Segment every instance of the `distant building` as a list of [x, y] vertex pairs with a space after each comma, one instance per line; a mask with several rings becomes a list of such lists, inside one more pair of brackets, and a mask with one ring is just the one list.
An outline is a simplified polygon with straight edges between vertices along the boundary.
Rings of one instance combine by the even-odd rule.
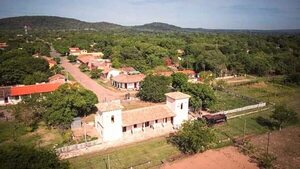
[[29, 96], [35, 94], [49, 93], [54, 91], [63, 83], [43, 83], [41, 84], [30, 85], [14, 86], [0, 87], [0, 96], [0, 105], [15, 104], [20, 103], [18, 102], [22, 101], [22, 97], [27, 96]]
[[119, 101], [115, 101], [97, 104], [98, 111], [95, 117], [95, 124], [96, 128], [99, 133], [102, 140], [106, 142], [121, 139], [125, 135], [129, 135], [134, 134], [140, 132], [147, 132], [147, 130], [154, 130], [166, 127], [171, 126], [175, 128], [179, 128], [185, 120], [188, 120], [188, 110], [189, 100], [190, 96], [186, 94], [179, 92], [166, 93], [166, 105], [158, 105], [136, 109], [124, 111], [122, 111], [122, 107]]
[[0, 45], [0, 49], [4, 49], [8, 47], [8, 46], [5, 42], [1, 42]]
[[145, 75], [143, 74], [134, 74], [130, 75], [126, 74], [121, 74], [117, 76], [116, 76], [111, 79], [112, 83], [113, 86], [119, 89], [128, 90], [139, 90], [140, 88], [141, 82], [145, 77]]
[[103, 56], [104, 54], [101, 52], [89, 52], [86, 50], [85, 49], [81, 50], [79, 49], [81, 48], [75, 47], [73, 48], [69, 48], [69, 55], [79, 56], [82, 55], [87, 55], [85, 54], [91, 55], [96, 57], [100, 57], [99, 58]]

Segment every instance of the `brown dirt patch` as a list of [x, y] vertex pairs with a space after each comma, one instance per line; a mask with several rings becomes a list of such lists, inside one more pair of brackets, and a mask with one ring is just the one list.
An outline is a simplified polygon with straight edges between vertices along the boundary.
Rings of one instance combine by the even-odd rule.
[[268, 85], [264, 82], [260, 82], [252, 84], [251, 83], [251, 87], [256, 88], [266, 88], [267, 86]]
[[[294, 169], [299, 168], [300, 164], [300, 127], [298, 126], [296, 127], [292, 127], [286, 128], [280, 131], [272, 132], [270, 136], [270, 142], [269, 151], [278, 157], [275, 163], [276, 167], [282, 169]], [[253, 144], [262, 151], [266, 151], [266, 148], [268, 137], [267, 133], [253, 138], [251, 139], [251, 143]]]
[[209, 150], [203, 153], [198, 154], [170, 163], [165, 164], [162, 168], [165, 169], [198, 169], [202, 168], [209, 169], [258, 169], [256, 163], [254, 163], [250, 162], [251, 159], [247, 156], [244, 155], [240, 153], [239, 152], [237, 148], [230, 146], [228, 147], [223, 148], [216, 150]]

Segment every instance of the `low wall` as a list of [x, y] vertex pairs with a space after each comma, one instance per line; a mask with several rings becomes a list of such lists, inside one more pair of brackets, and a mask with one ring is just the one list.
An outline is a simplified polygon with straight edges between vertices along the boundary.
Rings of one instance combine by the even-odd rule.
[[266, 106], [266, 104], [264, 101], [263, 103], [255, 104], [256, 105], [251, 105], [239, 108], [233, 109], [230, 110], [217, 112], [216, 114], [228, 114], [238, 112], [252, 109], [264, 107]]
[[85, 147], [90, 147], [96, 145], [102, 144], [102, 141], [98, 139], [99, 140], [88, 141], [90, 142], [77, 144], [61, 147], [62, 148], [57, 148], [56, 151], [58, 153], [63, 153], [75, 150], [82, 149], [87, 148]]

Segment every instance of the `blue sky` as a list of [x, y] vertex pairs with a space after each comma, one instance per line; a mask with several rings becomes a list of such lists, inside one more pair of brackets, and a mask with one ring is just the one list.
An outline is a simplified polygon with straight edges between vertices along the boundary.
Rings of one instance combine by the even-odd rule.
[[300, 0], [206, 0], [118, 0], [0, 0], [0, 18], [15, 16], [30, 15], [46, 15], [68, 17], [90, 22], [105, 21], [125, 25], [138, 25], [153, 22], [163, 22], [176, 25], [182, 27], [226, 29], [300, 29]]

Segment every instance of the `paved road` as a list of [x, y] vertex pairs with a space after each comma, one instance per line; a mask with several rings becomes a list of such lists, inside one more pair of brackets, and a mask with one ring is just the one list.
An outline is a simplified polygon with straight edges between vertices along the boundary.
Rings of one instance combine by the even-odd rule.
[[77, 66], [70, 64], [66, 58], [60, 58], [62, 59], [61, 62], [62, 67], [74, 77], [74, 79], [78, 82], [84, 87], [94, 92], [97, 96], [99, 101], [103, 101], [110, 100], [119, 99], [121, 98], [121, 94], [107, 89], [100, 85], [85, 74], [80, 71]]

